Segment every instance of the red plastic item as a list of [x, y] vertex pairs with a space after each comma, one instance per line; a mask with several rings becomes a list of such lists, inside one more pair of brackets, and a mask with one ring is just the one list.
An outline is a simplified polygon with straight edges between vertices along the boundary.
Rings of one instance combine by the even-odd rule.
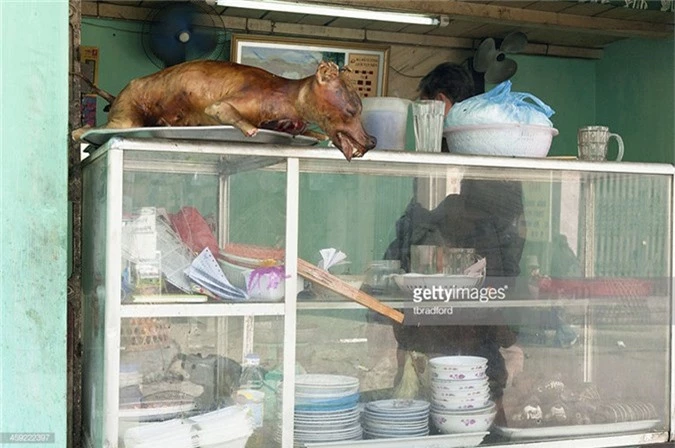
[[556, 294], [567, 297], [573, 296], [582, 298], [597, 297], [634, 297], [647, 296], [652, 292], [654, 285], [654, 280], [617, 278], [572, 279], [553, 279], [545, 278], [539, 282], [540, 293]]
[[195, 207], [185, 206], [178, 213], [168, 215], [172, 226], [178, 234], [183, 242], [195, 253], [199, 253], [207, 246], [214, 256], [218, 256], [220, 252], [217, 240], [210, 228], [207, 222]]

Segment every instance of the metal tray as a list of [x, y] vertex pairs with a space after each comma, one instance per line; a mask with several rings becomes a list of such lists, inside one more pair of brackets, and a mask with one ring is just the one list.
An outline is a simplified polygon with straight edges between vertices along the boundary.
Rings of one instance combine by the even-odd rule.
[[96, 146], [101, 146], [115, 136], [134, 138], [192, 140], [222, 141], [229, 142], [250, 143], [307, 146], [314, 146], [320, 141], [314, 138], [301, 135], [295, 136], [286, 133], [264, 129], [260, 129], [254, 137], [247, 137], [237, 128], [229, 126], [196, 126], [174, 127], [146, 127], [122, 129], [93, 129], [85, 133], [82, 137], [84, 141]]
[[305, 444], [307, 448], [337, 448], [339, 447], [352, 448], [438, 448], [473, 447], [479, 445], [488, 432], [475, 432], [469, 433], [446, 435], [438, 435], [421, 437], [389, 438], [364, 440], [333, 442], [318, 442]]
[[507, 437], [512, 441], [537, 438], [557, 438], [621, 433], [628, 432], [648, 431], [656, 427], [660, 422], [660, 420], [641, 420], [635, 421], [601, 424], [577, 425], [547, 427], [525, 428], [510, 428], [497, 426], [493, 427], [493, 431], [498, 434]]

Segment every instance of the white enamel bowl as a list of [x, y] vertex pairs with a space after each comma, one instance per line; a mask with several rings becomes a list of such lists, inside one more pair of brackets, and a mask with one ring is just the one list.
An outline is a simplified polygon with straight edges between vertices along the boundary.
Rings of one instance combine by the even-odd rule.
[[[449, 382], [443, 382], [437, 381], [431, 383], [432, 394], [440, 398], [461, 397], [465, 397], [485, 395], [489, 395], [490, 389], [487, 381], [479, 380], [481, 385], [470, 388], [460, 388], [456, 387], [457, 381]], [[463, 381], [460, 383], [468, 383], [471, 381]]]
[[497, 412], [495, 404], [494, 403], [482, 409], [467, 411], [451, 411], [439, 410], [434, 407], [430, 412], [431, 420], [434, 425], [441, 433], [448, 434], [487, 431], [493, 423]]
[[430, 372], [432, 381], [437, 380], [441, 381], [456, 380], [470, 380], [483, 379], [487, 378], [486, 372], [487, 366], [487, 359], [482, 357], [470, 356], [446, 356], [429, 359]]
[[436, 398], [438, 397], [434, 394], [432, 397], [434, 409], [439, 410], [454, 411], [473, 410], [485, 408], [491, 404], [489, 393], [489, 394], [466, 397]]
[[487, 378], [472, 380], [464, 380], [460, 381], [454, 380], [442, 380], [437, 378], [432, 381], [431, 385], [434, 390], [441, 391], [455, 392], [460, 393], [464, 392], [468, 393], [483, 390], [490, 387]]

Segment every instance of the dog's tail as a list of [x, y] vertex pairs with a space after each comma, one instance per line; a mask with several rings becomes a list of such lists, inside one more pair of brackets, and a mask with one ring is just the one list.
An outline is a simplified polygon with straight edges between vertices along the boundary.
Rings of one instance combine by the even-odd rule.
[[111, 104], [113, 103], [116, 97], [106, 91], [101, 89], [97, 86], [90, 80], [83, 75], [79, 73], [69, 73], [73, 76], [79, 77], [82, 80], [99, 96], [101, 97]]

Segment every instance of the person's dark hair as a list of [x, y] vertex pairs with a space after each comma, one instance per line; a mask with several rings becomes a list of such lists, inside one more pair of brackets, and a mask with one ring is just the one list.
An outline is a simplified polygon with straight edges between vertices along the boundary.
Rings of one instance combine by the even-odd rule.
[[473, 78], [467, 69], [456, 63], [447, 62], [442, 63], [437, 66], [420, 80], [418, 88], [421, 97], [432, 99], [436, 97], [439, 93], [443, 93], [447, 97], [454, 103], [462, 101], [474, 95], [475, 89]]

